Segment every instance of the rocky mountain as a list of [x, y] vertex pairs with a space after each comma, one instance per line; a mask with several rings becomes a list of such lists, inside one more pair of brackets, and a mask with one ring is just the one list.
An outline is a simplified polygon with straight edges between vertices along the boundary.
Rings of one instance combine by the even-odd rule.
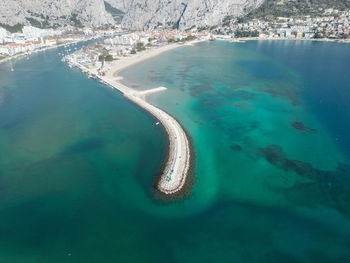
[[104, 0], [0, 0], [0, 23], [3, 25], [13, 26], [17, 24], [31, 25], [38, 27], [56, 27], [68, 25], [77, 26], [98, 26], [115, 23], [112, 14], [106, 11]]
[[265, 0], [264, 3], [259, 6], [259, 8], [253, 10], [245, 17], [246, 19], [257, 18], [261, 18], [263, 19], [271, 17], [287, 17], [303, 15], [307, 15], [316, 16], [323, 12], [324, 9], [333, 8], [339, 10], [350, 9], [350, 0]]
[[69, 25], [76, 26], [98, 26], [112, 24], [122, 20], [122, 24], [125, 28], [134, 29], [151, 29], [161, 27], [185, 29], [196, 27], [202, 28], [216, 25], [222, 22], [225, 17], [234, 17], [244, 14], [245, 10], [254, 8], [260, 5], [263, 0], [0, 0], [0, 26], [6, 27], [10, 30], [16, 30], [15, 25], [30, 25], [41, 28], [58, 27]]
[[98, 27], [104, 25], [113, 25], [120, 22], [124, 28], [133, 29], [176, 28], [182, 30], [194, 28], [202, 29], [221, 24], [233, 18], [248, 15], [248, 17], [285, 16], [301, 13], [308, 13], [312, 14], [326, 7], [345, 8], [350, 7], [350, 0], [0, 0], [0, 25], [12, 31], [23, 25], [30, 25], [43, 28], [61, 27], [68, 25], [79, 27], [86, 26]]
[[200, 28], [208, 28], [220, 24], [229, 17], [235, 17], [240, 16], [246, 13], [246, 10], [251, 10], [260, 6], [264, 0], [124, 0], [124, 4], [126, 12], [122, 22], [123, 27], [135, 29], [153, 29], [158, 27], [177, 28], [182, 30], [186, 29], [190, 29], [195, 27]]

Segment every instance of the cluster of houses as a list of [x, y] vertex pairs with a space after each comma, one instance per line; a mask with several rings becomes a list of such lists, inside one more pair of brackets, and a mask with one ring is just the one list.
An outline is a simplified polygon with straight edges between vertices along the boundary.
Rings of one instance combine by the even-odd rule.
[[34, 27], [28, 26], [24, 26], [21, 33], [9, 33], [4, 29], [0, 27], [0, 55], [5, 56], [11, 56], [20, 53], [28, 52], [47, 47], [52, 46], [57, 44], [56, 37], [62, 34], [62, 32], [58, 30], [57, 31], [50, 29], [39, 29]]
[[177, 30], [162, 30], [160, 31], [142, 31], [132, 32], [115, 36], [115, 37], [104, 40], [104, 46], [112, 57], [125, 56], [135, 51], [139, 48], [145, 48], [155, 46], [159, 46], [171, 42], [178, 42], [184, 39], [189, 36], [194, 36], [197, 38], [208, 37], [209, 34], [204, 32], [185, 32]]
[[349, 38], [350, 24], [350, 10], [342, 11], [331, 9], [326, 9], [321, 16], [312, 16], [308, 15], [300, 18], [282, 17], [278, 17], [265, 20], [255, 19], [245, 22], [240, 22], [240, 19], [233, 20], [228, 25], [222, 26], [216, 29], [218, 33], [234, 35], [236, 37], [245, 37], [274, 38], [302, 38], [307, 39], [320, 38], [341, 39], [345, 39]]
[[[161, 45], [168, 42], [176, 42], [181, 41], [191, 36], [198, 38], [210, 38], [211, 34], [215, 34], [231, 38], [254, 37], [265, 39], [265, 38], [304, 39], [324, 38], [337, 39], [348, 39], [350, 34], [350, 10], [342, 11], [331, 9], [326, 9], [321, 15], [315, 16], [305, 16], [297, 18], [289, 17], [281, 17], [271, 18], [267, 20], [254, 19], [244, 22], [240, 19], [233, 19], [227, 23], [218, 27], [211, 31], [205, 31], [197, 32], [195, 29], [190, 32], [185, 32], [177, 30], [141, 31], [126, 33], [122, 33], [120, 28], [104, 30], [95, 30], [90, 28], [76, 29], [70, 31], [71, 33], [67, 35], [67, 31], [48, 29], [41, 29], [30, 26], [24, 26], [21, 33], [10, 33], [0, 26], [0, 56], [11, 56], [21, 53], [26, 53], [47, 47], [54, 46], [60, 43], [69, 42], [73, 41], [82, 36], [96, 37], [107, 36], [111, 37], [104, 41], [104, 47], [112, 57], [124, 56], [147, 47]], [[95, 59], [98, 54], [93, 54]]]
[[41, 49], [53, 46], [64, 43], [72, 42], [78, 40], [80, 40], [85, 37], [97, 37], [113, 35], [121, 29], [99, 30], [94, 30], [90, 28], [86, 28], [78, 30], [64, 30], [42, 29], [30, 26], [25, 26], [22, 28], [22, 32], [15, 33], [11, 33], [4, 29], [5, 28], [0, 27], [0, 56], [4, 57], [8, 56], [12, 56], [21, 53], [29, 53]]
[[179, 42], [183, 41], [190, 36], [201, 39], [204, 38], [209, 39], [209, 32], [184, 32], [176, 30], [162, 30], [160, 31], [141, 31], [125, 33], [121, 32], [104, 40], [102, 43], [97, 43], [91, 44], [63, 58], [63, 61], [67, 61], [72, 66], [80, 65], [84, 66], [101, 67], [99, 74], [103, 75], [103, 71], [102, 69], [103, 65], [102, 60], [106, 61], [111, 60], [117, 60], [119, 59], [149, 48], [168, 44], [170, 42]]

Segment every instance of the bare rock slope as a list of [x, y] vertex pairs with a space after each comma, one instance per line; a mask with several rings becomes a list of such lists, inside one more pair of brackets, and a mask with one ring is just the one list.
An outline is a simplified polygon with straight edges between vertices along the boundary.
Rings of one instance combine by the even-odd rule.
[[221, 24], [226, 17], [236, 17], [244, 14], [248, 11], [260, 6], [263, 0], [124, 0], [124, 7], [126, 4], [126, 13], [121, 24], [126, 28], [141, 29], [152, 29], [161, 26], [169, 28], [188, 29], [195, 27], [200, 28], [209, 27]]
[[20, 24], [31, 25], [39, 27], [49, 27], [70, 25], [77, 26], [97, 26], [114, 23], [112, 16], [105, 9], [105, 5], [103, 0], [0, 0], [0, 23], [12, 26], [16, 24]]
[[195, 27], [199, 28], [215, 26], [221, 23], [227, 17], [233, 17], [241, 15], [259, 6], [265, 0], [0, 0], [0, 24], [13, 26], [17, 24], [26, 25], [30, 25], [38, 27], [59, 27], [67, 25], [78, 26], [91, 26], [95, 27], [108, 24], [115, 24], [116, 20], [116, 15], [112, 13], [119, 10], [125, 14], [122, 20], [123, 27], [130, 29], [152, 29], [160, 27], [167, 28], [189, 29]]

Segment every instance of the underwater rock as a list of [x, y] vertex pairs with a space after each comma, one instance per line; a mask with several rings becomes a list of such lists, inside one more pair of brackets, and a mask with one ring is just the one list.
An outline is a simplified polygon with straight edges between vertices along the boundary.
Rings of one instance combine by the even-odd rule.
[[304, 131], [312, 133], [316, 133], [317, 131], [316, 129], [312, 129], [312, 128], [306, 126], [301, 122], [295, 121], [297, 122], [293, 122], [292, 125], [295, 129]]
[[243, 149], [240, 145], [236, 144], [232, 145], [230, 147], [231, 150], [238, 151], [242, 151]]
[[280, 188], [272, 186], [268, 187], [276, 192], [284, 194], [289, 201], [304, 205], [315, 206], [322, 205], [331, 207], [349, 218], [350, 218], [350, 208], [349, 204], [350, 200], [350, 194], [349, 190], [350, 184], [350, 168], [349, 164], [339, 163], [337, 169], [333, 171], [323, 170], [314, 167], [309, 163], [298, 160], [294, 160], [288, 159], [282, 148], [278, 145], [269, 145], [264, 148], [258, 149], [258, 155], [262, 156], [271, 164], [285, 171], [293, 171], [297, 174], [310, 180], [303, 182], [296, 181], [290, 188]]

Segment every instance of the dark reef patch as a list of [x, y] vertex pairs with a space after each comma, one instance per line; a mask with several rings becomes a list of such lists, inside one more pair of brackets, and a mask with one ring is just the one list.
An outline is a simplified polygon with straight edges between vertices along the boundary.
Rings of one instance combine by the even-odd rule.
[[194, 97], [200, 95], [204, 93], [210, 92], [214, 90], [210, 85], [192, 85], [191, 87], [190, 85], [189, 92], [190, 90], [190, 95]]
[[247, 101], [254, 100], [259, 94], [249, 91], [242, 90], [239, 90], [229, 93], [226, 94], [226, 97], [232, 99], [236, 98], [240, 98], [242, 100]]
[[292, 171], [304, 178], [309, 179], [309, 182], [297, 182], [287, 189], [283, 188], [268, 186], [273, 190], [285, 194], [288, 200], [295, 202], [301, 205], [310, 205], [308, 206], [322, 205], [331, 207], [337, 210], [344, 215], [350, 218], [350, 191], [350, 166], [347, 164], [339, 163], [335, 171], [328, 171], [315, 168], [309, 163], [297, 160], [288, 159], [282, 148], [277, 145], [268, 145], [267, 147], [258, 149], [258, 155], [262, 156], [271, 164], [285, 171]]
[[6, 86], [4, 87], [0, 87], [0, 107], [2, 107], [9, 104], [12, 100], [12, 96], [11, 93]]
[[243, 149], [240, 145], [236, 144], [232, 145], [230, 147], [231, 150], [238, 151], [242, 151]]
[[311, 129], [313, 128], [308, 127], [301, 122], [297, 121], [295, 122], [294, 122], [291, 124], [295, 129], [311, 133], [315, 133], [318, 131], [315, 129]]
[[263, 156], [268, 162], [281, 169], [287, 171], [293, 171], [302, 176], [306, 176], [310, 177], [313, 174], [314, 170], [311, 164], [296, 160], [292, 160], [288, 159], [282, 149], [279, 145], [268, 145], [267, 147], [259, 149], [259, 154]]
[[252, 112], [254, 110], [253, 106], [249, 103], [245, 101], [238, 101], [236, 102], [232, 102], [232, 106], [237, 109], [239, 109], [246, 112]]
[[303, 262], [294, 255], [282, 252], [277, 250], [278, 251], [270, 251], [263, 256], [259, 262], [260, 263], [278, 263], [282, 262], [295, 263], [301, 263]]
[[70, 147], [68, 151], [71, 152], [85, 152], [95, 150], [103, 146], [103, 144], [104, 144], [102, 140], [98, 138], [89, 138], [91, 139], [86, 139], [79, 142]]
[[18, 125], [21, 121], [22, 120], [15, 120], [11, 121], [0, 124], [0, 129], [4, 129], [5, 130], [10, 129]]
[[281, 98], [289, 100], [292, 105], [295, 106], [300, 104], [299, 97], [299, 88], [294, 86], [293, 84], [288, 85], [284, 83], [277, 83], [271, 84], [269, 83], [258, 89], [258, 91], [264, 92], [269, 94], [272, 97], [277, 98]]

